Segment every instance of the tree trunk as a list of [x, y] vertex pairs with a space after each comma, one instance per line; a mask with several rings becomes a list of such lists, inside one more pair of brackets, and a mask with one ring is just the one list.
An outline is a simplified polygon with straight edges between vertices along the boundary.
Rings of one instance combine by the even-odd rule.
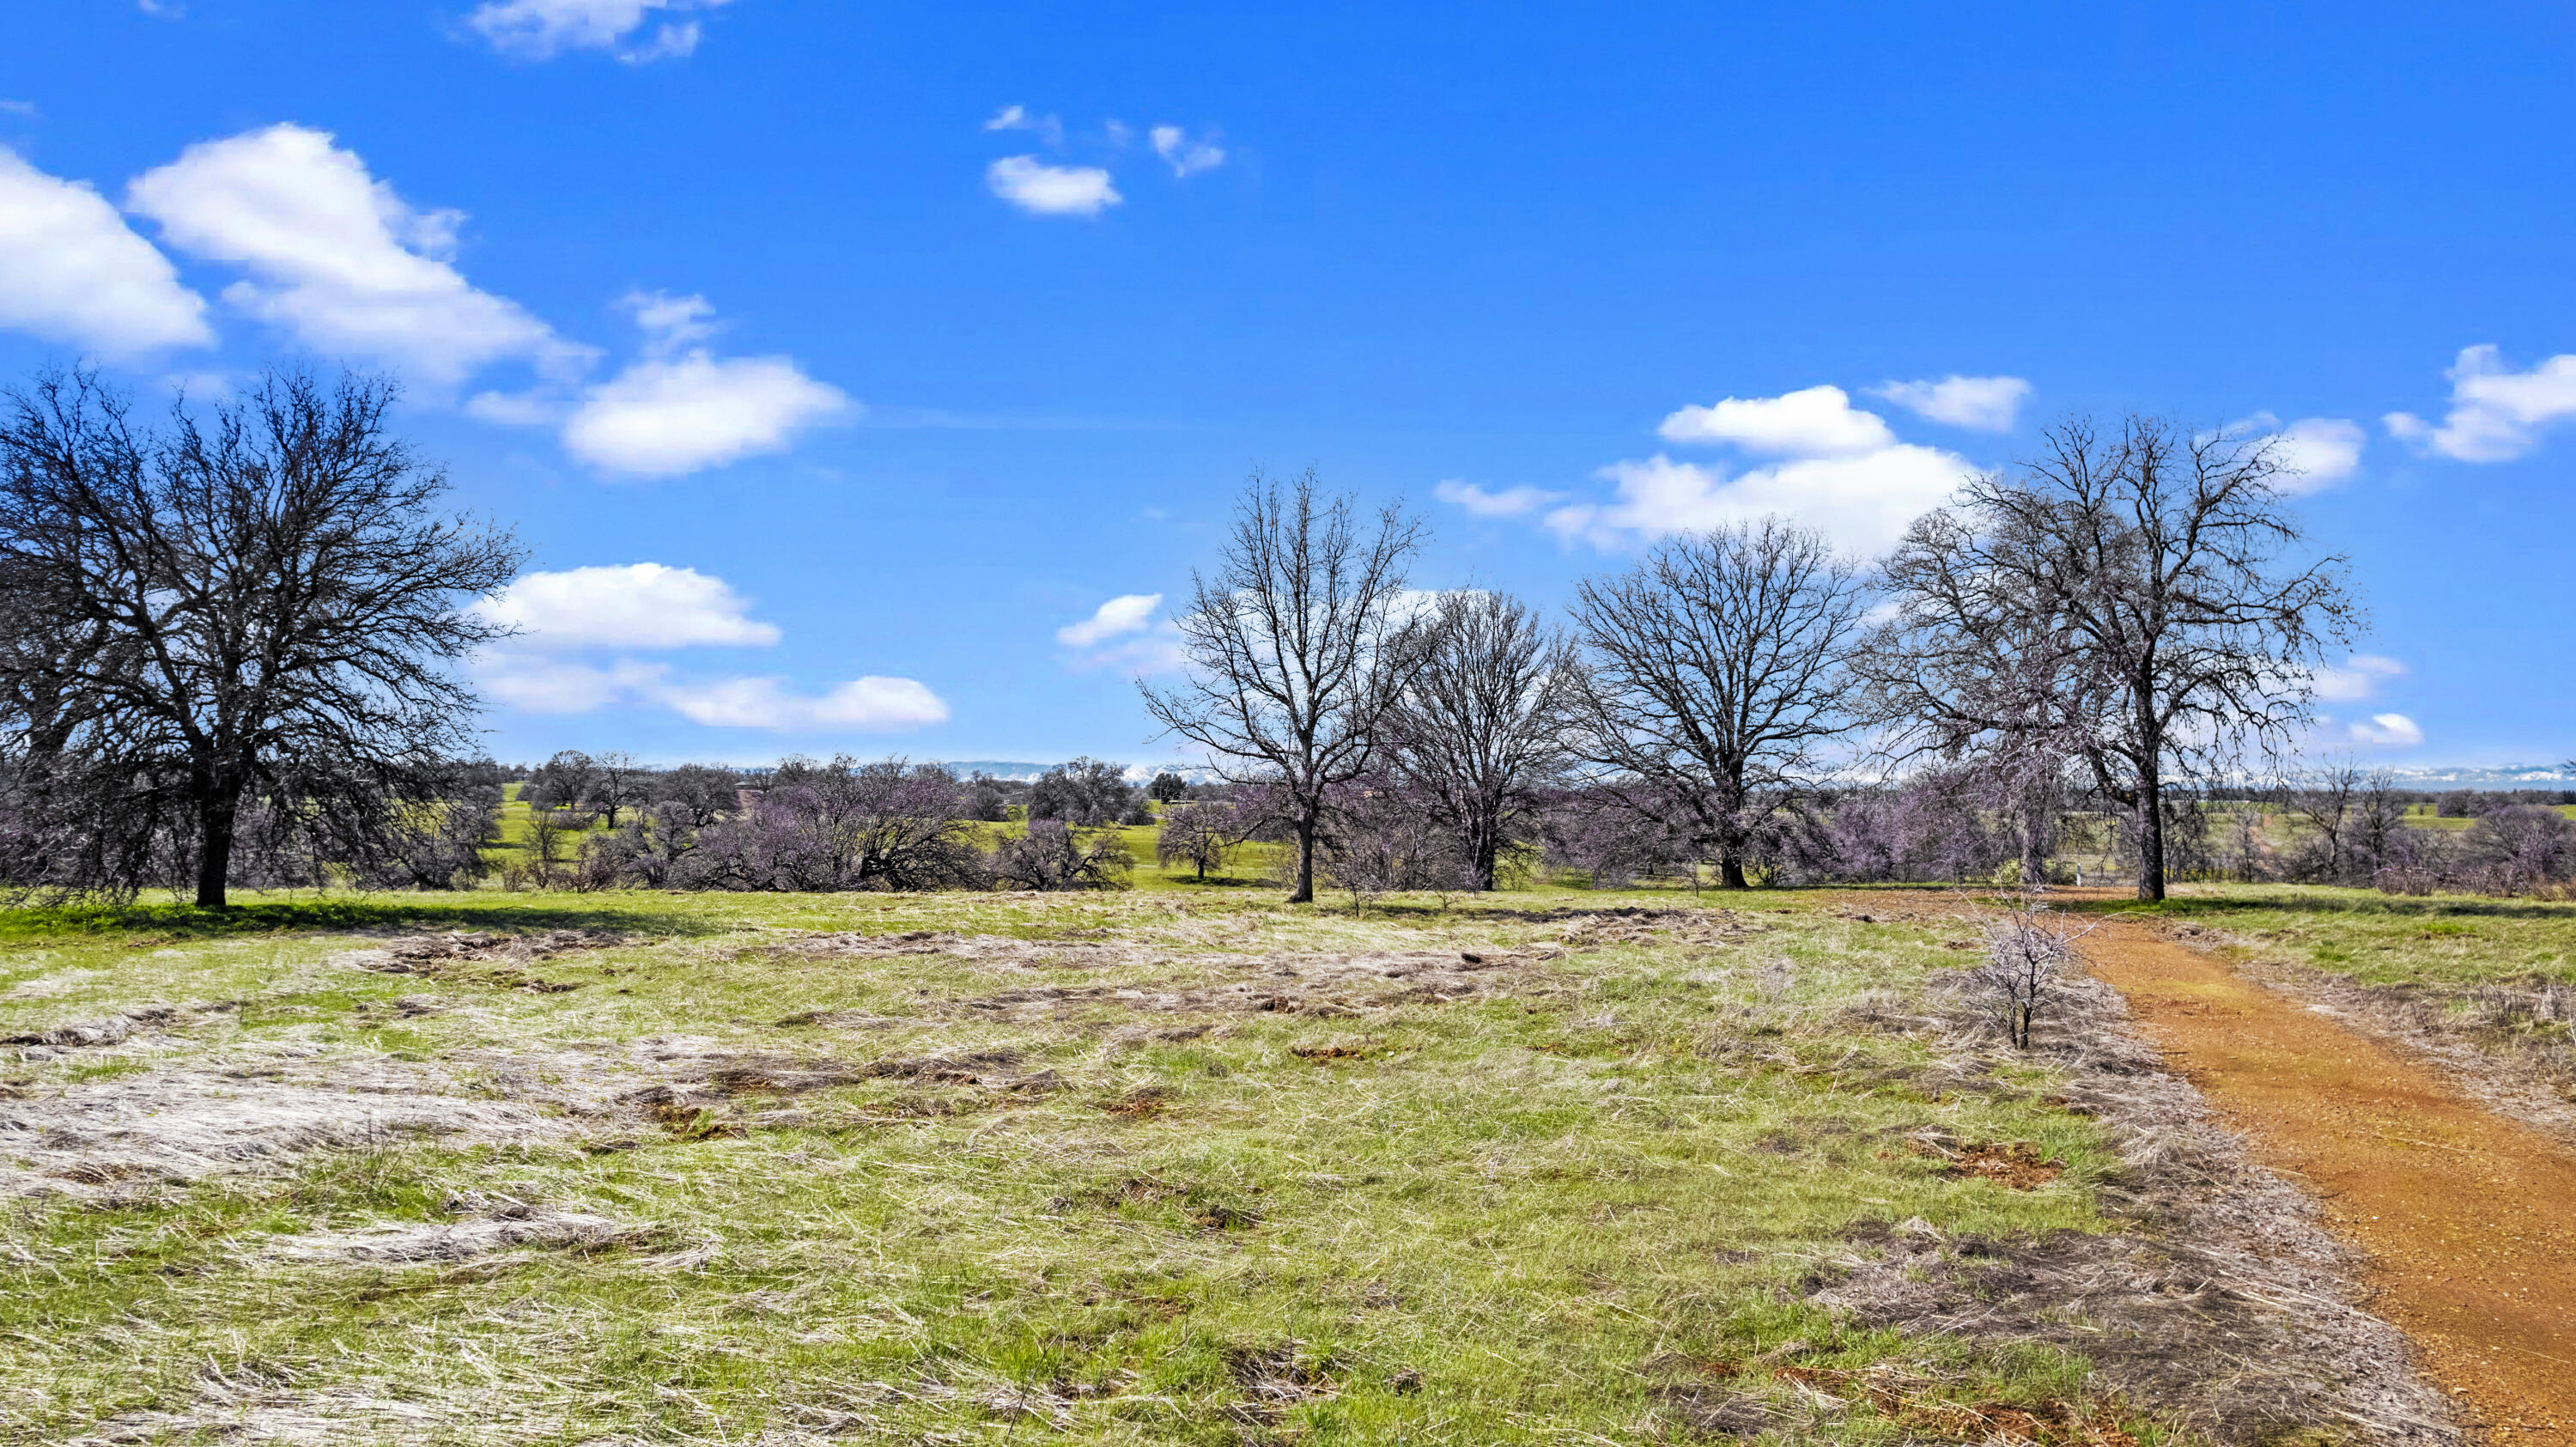
[[1317, 829], [1316, 821], [1311, 813], [1300, 818], [1297, 825], [1298, 862], [1296, 888], [1287, 903], [1311, 903], [1314, 899], [1314, 860]]
[[1740, 855], [1729, 852], [1720, 859], [1721, 888], [1739, 890], [1750, 888]]
[[2137, 898], [2145, 902], [2162, 902], [2166, 897], [2165, 823], [2161, 806], [2161, 778], [2152, 761], [2141, 773], [2137, 792], [2140, 817], [2140, 871]]
[[230, 859], [234, 846], [240, 792], [209, 779], [201, 783], [199, 799], [199, 837], [196, 906], [208, 909], [228, 908], [227, 887]]

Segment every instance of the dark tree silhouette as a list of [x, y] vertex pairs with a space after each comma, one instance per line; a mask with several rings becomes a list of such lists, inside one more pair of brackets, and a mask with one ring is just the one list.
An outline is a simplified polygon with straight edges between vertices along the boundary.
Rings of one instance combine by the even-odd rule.
[[1860, 581], [1820, 535], [1772, 517], [1666, 541], [1628, 573], [1580, 584], [1574, 609], [1583, 655], [1567, 686], [1567, 749], [1590, 768], [1592, 787], [1680, 833], [1716, 858], [1724, 887], [1745, 888], [1749, 851], [1774, 800], [1804, 787], [1818, 745], [1850, 727], [1845, 708], [1852, 687], [1843, 662], [1865, 606]]
[[2080, 419], [2053, 428], [2038, 459], [1967, 483], [1956, 503], [1917, 520], [1886, 566], [1899, 615], [1868, 653], [1881, 701], [1945, 748], [2009, 750], [2062, 741], [2102, 796], [2130, 810], [2140, 853], [2139, 898], [2158, 901], [2166, 895], [2168, 796], [2187, 781], [2221, 777], [2251, 753], [2283, 750], [2310, 716], [2313, 671], [2331, 645], [2348, 642], [2361, 620], [2337, 557], [2291, 566], [2282, 559], [2302, 539], [2276, 482], [2285, 469], [2276, 443], [2132, 418], [2108, 436]]
[[1313, 901], [1316, 844], [1337, 786], [1358, 777], [1377, 760], [1385, 717], [1422, 662], [1427, 628], [1406, 599], [1406, 569], [1421, 544], [1422, 524], [1390, 504], [1363, 533], [1349, 496], [1323, 497], [1311, 470], [1283, 486], [1256, 474], [1238, 505], [1231, 535], [1214, 576], [1195, 575], [1192, 605], [1178, 623], [1190, 672], [1186, 682], [1165, 690], [1139, 682], [1148, 709], [1163, 728], [1204, 747], [1227, 782], [1263, 788], [1283, 811], [1281, 823], [1297, 842], [1294, 903]]
[[412, 810], [437, 806], [440, 757], [467, 749], [476, 699], [447, 666], [504, 632], [464, 607], [509, 583], [524, 555], [509, 533], [439, 512], [445, 477], [386, 429], [393, 384], [349, 375], [328, 387], [299, 372], [272, 371], [237, 401], [198, 413], [180, 402], [157, 430], [136, 425], [127, 399], [86, 371], [47, 373], [0, 405], [0, 729], [34, 807], [74, 849], [51, 859], [39, 886], [128, 895], [151, 877], [156, 837], [193, 873], [198, 904], [222, 908], [243, 804], [258, 799], [328, 842], [331, 857], [365, 869]]

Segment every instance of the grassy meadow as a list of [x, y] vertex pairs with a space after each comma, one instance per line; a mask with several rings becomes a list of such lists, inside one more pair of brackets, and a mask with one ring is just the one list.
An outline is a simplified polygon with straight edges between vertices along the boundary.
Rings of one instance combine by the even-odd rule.
[[[1968, 1039], [1935, 1001], [1977, 929], [1958, 893], [1528, 889], [1286, 907], [1252, 858], [1212, 885], [1154, 867], [1151, 828], [1126, 830], [1137, 888], [1107, 895], [751, 895], [665, 892], [253, 895], [218, 917], [176, 903], [0, 912], [1, 1095], [43, 1128], [0, 1138], [0, 1440], [467, 1443], [1143, 1442], [1653, 1442], [1767, 1433], [1783, 1441], [1976, 1440], [2015, 1422], [2037, 1441], [2124, 1443], [2173, 1435], [2166, 1417], [2107, 1391], [2079, 1351], [1869, 1327], [1811, 1299], [1858, 1239], [2041, 1242], [2129, 1230], [2105, 1204], [2127, 1187], [2115, 1144], [2051, 1062]], [[2368, 984], [2460, 989], [2502, 980], [2576, 981], [2576, 906], [2274, 886], [2189, 886], [2153, 914]], [[502, 848], [525, 848], [526, 808], [511, 801]]]
[[[1168, 889], [1102, 897], [521, 895], [257, 901], [216, 929], [177, 909], [11, 915], [0, 965], [0, 1029], [30, 1033], [163, 1001], [159, 1022], [112, 1046], [20, 1052], [5, 1087], [20, 1102], [162, 1087], [176, 1116], [187, 1094], [348, 1088], [537, 1111], [515, 1139], [424, 1129], [357, 1146], [286, 1151], [176, 1180], [71, 1170], [74, 1189], [15, 1198], [0, 1221], [0, 1418], [27, 1440], [191, 1440], [320, 1420], [331, 1442], [776, 1442], [884, 1436], [923, 1441], [1645, 1441], [1672, 1431], [1657, 1404], [1772, 1351], [1827, 1374], [1902, 1362], [1937, 1398], [1984, 1407], [2082, 1397], [2079, 1360], [1842, 1327], [1796, 1286], [1861, 1221], [1983, 1236], [2102, 1229], [2092, 1193], [2110, 1166], [2096, 1124], [2050, 1104], [2046, 1069], [2006, 1062], [1981, 1090], [1918, 1088], [1947, 1046], [1866, 1022], [1949, 960], [1950, 921], [1864, 922], [1820, 896], [1670, 913], [1675, 896], [1557, 896], [1288, 910], [1266, 892]], [[386, 941], [457, 929], [610, 931], [538, 960], [440, 959], [385, 973]], [[1961, 1171], [1921, 1140], [1985, 1144], [2049, 1166], [2014, 1185]], [[1833, 1440], [1892, 1441], [1908, 1428], [1866, 1403], [1815, 1422]], [[470, 1251], [469, 1229], [507, 1232], [508, 1249]], [[445, 1242], [426, 1256], [365, 1243]]]

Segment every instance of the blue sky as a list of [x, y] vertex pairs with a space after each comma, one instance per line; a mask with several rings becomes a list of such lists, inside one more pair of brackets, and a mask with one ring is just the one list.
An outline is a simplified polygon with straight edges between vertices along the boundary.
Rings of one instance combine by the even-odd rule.
[[21, 0], [0, 36], [0, 375], [87, 355], [137, 390], [215, 392], [273, 358], [346, 359], [405, 379], [404, 428], [448, 465], [462, 502], [519, 527], [536, 574], [496, 607], [530, 633], [481, 663], [497, 754], [529, 759], [566, 745], [738, 762], [833, 750], [956, 758], [1159, 757], [1130, 679], [1167, 661], [1161, 626], [1255, 465], [1415, 505], [1437, 529], [1421, 579], [1509, 588], [1551, 605], [1661, 531], [1781, 507], [1866, 550], [1962, 469], [2008, 462], [2053, 418], [2132, 409], [2286, 434], [2311, 471], [2298, 508], [2319, 545], [2348, 553], [2374, 619], [2358, 660], [2329, 677], [2320, 744], [2397, 765], [2540, 763], [2576, 752], [2567, 542], [2576, 513], [2576, 290], [2570, 287], [2576, 14], [2563, 6], [1887, 7], [998, 7], [552, 0], [326, 6], [263, 0]]

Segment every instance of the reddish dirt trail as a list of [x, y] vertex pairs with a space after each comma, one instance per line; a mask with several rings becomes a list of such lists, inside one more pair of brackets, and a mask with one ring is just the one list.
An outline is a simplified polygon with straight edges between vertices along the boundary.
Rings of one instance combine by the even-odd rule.
[[2487, 1111], [2450, 1088], [2430, 1068], [2285, 995], [2239, 978], [2216, 956], [2162, 939], [2140, 924], [2116, 923], [2089, 942], [2094, 972], [2121, 991], [2143, 1029], [2269, 1165], [2306, 1184], [2321, 1198], [2330, 1229], [2368, 1255], [2373, 1309], [2409, 1333], [2425, 1350], [2430, 1373], [2498, 1443], [2576, 1444], [2576, 1156], [2531, 1130]]

